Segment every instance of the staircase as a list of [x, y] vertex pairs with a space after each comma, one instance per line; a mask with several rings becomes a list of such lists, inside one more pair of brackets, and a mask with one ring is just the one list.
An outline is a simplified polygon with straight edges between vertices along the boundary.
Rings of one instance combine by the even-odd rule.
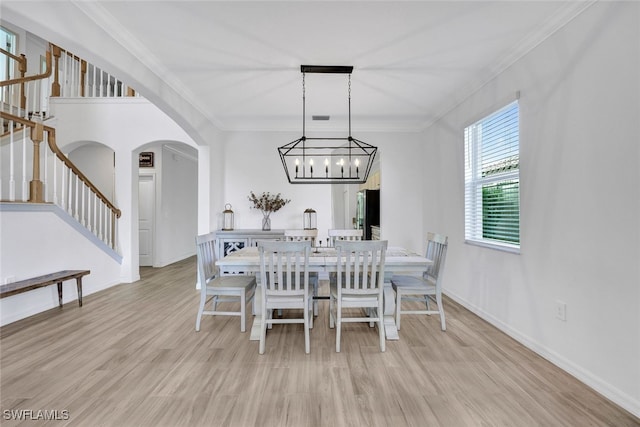
[[133, 90], [107, 73], [54, 45], [50, 45], [46, 54], [46, 70], [39, 74], [27, 75], [27, 63], [24, 55], [17, 56], [0, 48], [0, 54], [5, 55], [11, 69], [17, 69], [21, 77], [0, 81], [0, 119], [2, 135], [0, 141], [0, 203], [54, 204], [112, 249], [117, 252], [117, 221], [121, 214], [120, 210], [73, 164], [57, 146], [55, 128], [49, 124], [53, 122], [48, 111], [48, 101], [50, 96], [85, 97], [111, 97], [138, 96]]

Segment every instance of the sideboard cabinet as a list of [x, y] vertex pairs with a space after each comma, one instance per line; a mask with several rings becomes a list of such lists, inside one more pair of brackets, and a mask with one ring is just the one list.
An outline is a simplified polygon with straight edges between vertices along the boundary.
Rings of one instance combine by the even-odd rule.
[[258, 229], [242, 229], [240, 230], [230, 230], [232, 231], [220, 230], [216, 231], [217, 247], [216, 257], [219, 259], [230, 253], [246, 247], [257, 246], [259, 240], [282, 240], [284, 237], [284, 230], [275, 230], [265, 231]]

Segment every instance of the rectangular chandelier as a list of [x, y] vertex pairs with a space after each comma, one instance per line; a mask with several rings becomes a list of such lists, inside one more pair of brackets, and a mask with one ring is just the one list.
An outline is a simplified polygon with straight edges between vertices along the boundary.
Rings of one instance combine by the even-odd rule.
[[351, 137], [343, 138], [318, 138], [302, 137], [278, 148], [284, 169], [290, 183], [365, 183], [371, 169], [377, 148], [364, 142]]
[[[377, 151], [376, 147], [351, 137], [351, 78], [352, 66], [322, 66], [302, 65], [301, 70], [303, 77], [303, 133], [302, 137], [282, 146], [278, 150], [288, 181], [293, 184], [310, 184], [333, 183], [354, 184], [366, 182]], [[305, 108], [305, 73], [336, 73], [349, 74], [348, 96], [349, 112], [349, 125], [347, 137], [338, 138], [306, 137], [305, 132], [306, 113]]]

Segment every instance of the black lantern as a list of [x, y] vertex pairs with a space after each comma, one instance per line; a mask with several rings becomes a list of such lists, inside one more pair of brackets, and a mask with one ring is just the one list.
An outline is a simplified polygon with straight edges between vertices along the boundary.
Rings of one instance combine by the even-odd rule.
[[317, 218], [316, 211], [310, 208], [309, 208], [304, 211], [303, 216], [303, 228], [306, 230], [313, 230], [317, 229]]
[[223, 226], [222, 230], [226, 231], [230, 231], [233, 230], [234, 224], [234, 213], [231, 209], [231, 205], [230, 204], [226, 204], [225, 206], [225, 210], [223, 212]]

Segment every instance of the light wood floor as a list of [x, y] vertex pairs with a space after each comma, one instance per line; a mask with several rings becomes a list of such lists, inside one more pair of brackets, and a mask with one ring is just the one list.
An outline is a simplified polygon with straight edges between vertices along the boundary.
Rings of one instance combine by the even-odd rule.
[[[73, 303], [0, 328], [1, 379], [2, 426], [20, 425], [127, 426], [544, 426], [639, 426], [640, 421], [450, 300], [445, 300], [448, 332], [440, 332], [437, 316], [404, 316], [399, 341], [388, 341], [386, 353], [379, 353], [377, 332], [364, 324], [345, 325], [341, 354], [335, 353], [335, 332], [328, 328], [328, 301], [321, 302], [321, 313], [311, 334], [311, 355], [305, 355], [302, 325], [277, 325], [268, 333], [266, 355], [258, 355], [258, 342], [249, 341], [249, 333], [239, 333], [239, 318], [205, 316], [201, 332], [196, 333], [194, 327], [199, 295], [195, 289], [195, 258], [160, 269], [143, 268], [141, 282], [122, 285], [85, 297], [82, 309]], [[6, 420], [10, 410], [47, 410], [69, 415], [67, 420], [46, 422]]]

